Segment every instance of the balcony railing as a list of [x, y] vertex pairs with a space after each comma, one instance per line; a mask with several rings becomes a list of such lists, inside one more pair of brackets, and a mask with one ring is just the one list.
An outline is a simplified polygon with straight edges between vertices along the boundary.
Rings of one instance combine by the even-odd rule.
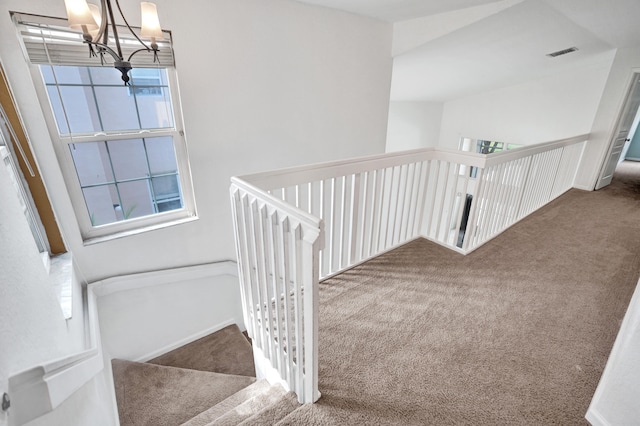
[[245, 324], [253, 342], [258, 374], [280, 381], [297, 394], [301, 403], [315, 402], [320, 396], [318, 388], [318, 286], [320, 281], [419, 237], [425, 238], [463, 254], [469, 253], [496, 236], [515, 223], [573, 187], [587, 135], [530, 146], [488, 155], [434, 148], [423, 149], [292, 168], [232, 178], [231, 193]]

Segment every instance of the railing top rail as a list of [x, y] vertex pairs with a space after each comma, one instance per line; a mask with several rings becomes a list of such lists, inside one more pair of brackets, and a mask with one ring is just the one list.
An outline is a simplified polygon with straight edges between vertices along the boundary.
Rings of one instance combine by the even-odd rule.
[[255, 187], [265, 190], [275, 189], [310, 182], [400, 165], [429, 160], [443, 160], [475, 167], [482, 167], [490, 166], [537, 154], [537, 153], [581, 142], [587, 141], [589, 134], [532, 145], [488, 155], [438, 147], [433, 147], [374, 155], [343, 160], [299, 166], [241, 176], [234, 178], [238, 181], [249, 183]]
[[235, 177], [231, 177], [232, 186], [240, 188], [255, 197], [263, 200], [267, 202], [272, 206], [294, 217], [303, 224], [316, 230], [320, 233], [323, 229], [322, 220], [286, 202], [275, 197], [261, 189], [243, 180], [243, 178]]
[[343, 160], [311, 164], [240, 176], [237, 178], [266, 190], [273, 189], [357, 173], [433, 159], [446, 159], [480, 167], [484, 167], [485, 155], [446, 149], [430, 147], [420, 149], [374, 155]]
[[503, 151], [487, 155], [487, 166], [492, 166], [537, 154], [543, 152], [587, 141], [589, 137], [589, 133], [568, 138], [542, 143], [530, 145], [526, 145], [522, 147], [510, 150]]

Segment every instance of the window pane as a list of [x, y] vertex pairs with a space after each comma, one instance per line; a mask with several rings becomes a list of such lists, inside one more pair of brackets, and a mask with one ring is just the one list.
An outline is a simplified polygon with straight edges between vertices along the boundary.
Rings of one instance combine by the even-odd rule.
[[104, 87], [96, 86], [94, 89], [104, 131], [133, 130], [141, 129], [134, 97], [129, 95], [129, 88], [124, 86], [110, 86]]
[[90, 83], [89, 73], [87, 67], [52, 66], [42, 65], [41, 68], [44, 79], [47, 84], [58, 84], [62, 85], [67, 84], [78, 84], [85, 85]]
[[180, 191], [179, 180], [177, 175], [165, 175], [165, 176], [152, 177], [153, 188], [156, 200], [164, 200], [166, 199], [180, 197]]
[[84, 188], [83, 193], [92, 226], [102, 225], [115, 222], [123, 219], [116, 216], [116, 207], [120, 205], [117, 189], [115, 185], [106, 185], [94, 187]]
[[56, 122], [59, 134], [68, 134], [69, 131], [66, 120], [64, 116], [64, 112], [61, 100], [60, 99], [58, 91], [56, 87], [47, 87], [48, 94], [49, 98]]
[[132, 84], [137, 85], [148, 84], [150, 83], [154, 85], [167, 85], [166, 74], [166, 70], [159, 68], [135, 68], [131, 70], [131, 78]]
[[149, 215], [155, 213], [152, 201], [150, 188], [148, 179], [138, 181], [126, 182], [118, 184], [118, 189], [119, 189], [122, 202], [122, 208], [120, 212], [122, 218], [127, 219]]
[[169, 200], [159, 201], [157, 204], [158, 212], [163, 212], [167, 211], [176, 210], [182, 208], [182, 203], [181, 199], [177, 199], [175, 200]]
[[143, 178], [149, 177], [149, 172], [145, 150], [142, 139], [134, 139], [130, 140], [109, 141], [108, 146], [115, 175], [117, 180], [121, 181], [130, 179]]
[[158, 212], [173, 210], [182, 208], [181, 194], [178, 175], [166, 175], [152, 178], [152, 183], [157, 206]]
[[[171, 137], [159, 137], [155, 138], [115, 140], [106, 142], [88, 142], [69, 145], [92, 225], [97, 226], [165, 211], [180, 209], [183, 205], [176, 160]], [[149, 170], [149, 164], [153, 164], [154, 170], [153, 175]]]
[[82, 187], [93, 185], [113, 182], [114, 178], [105, 142], [89, 142], [91, 143], [72, 144], [69, 146], [79, 180]]
[[59, 90], [64, 108], [54, 109], [59, 130], [66, 128], [67, 119], [71, 128], [71, 133], [90, 133], [100, 131], [101, 129], [100, 121], [91, 87], [77, 86], [60, 86], [49, 88], [49, 93], [55, 92], [57, 98], [57, 91]]
[[[173, 129], [175, 125], [166, 68], [137, 68], [130, 71], [131, 84], [126, 87], [122, 81], [120, 72], [109, 66], [102, 67], [46, 66], [42, 65], [41, 69], [60, 135], [82, 135], [85, 142], [77, 143], [71, 138], [69, 148], [92, 225], [96, 226], [183, 208], [184, 204], [182, 197], [173, 136], [140, 138], [138, 134], [126, 134], [126, 132], [150, 129]], [[115, 134], [123, 139], [111, 140]]]
[[168, 88], [157, 86], [148, 86], [144, 87], [135, 87], [136, 91], [136, 99], [140, 116], [141, 128], [172, 128], [174, 127], [170, 96]]
[[[122, 75], [120, 71], [116, 69], [111, 66], [106, 66], [104, 67], [88, 67], [91, 76], [91, 80], [94, 84], [107, 85], [124, 86], [124, 82], [121, 78]], [[72, 66], [67, 68], [73, 68]]]
[[111, 67], [44, 66], [39, 67], [46, 83], [60, 134], [68, 134], [69, 130], [66, 121], [70, 121], [71, 133], [89, 133], [103, 131], [120, 131], [161, 128], [173, 128], [174, 124], [171, 100], [166, 70], [161, 68], [135, 69], [130, 72], [132, 78], [130, 87], [124, 85], [119, 71]]
[[169, 173], [173, 173], [177, 171], [176, 159], [172, 137], [157, 137], [155, 138], [145, 138], [147, 152], [151, 174], [153, 175]]

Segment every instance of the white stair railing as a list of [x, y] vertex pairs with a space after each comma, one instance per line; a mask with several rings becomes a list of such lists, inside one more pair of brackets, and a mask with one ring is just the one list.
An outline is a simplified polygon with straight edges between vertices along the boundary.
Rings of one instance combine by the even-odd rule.
[[463, 254], [469, 253], [572, 187], [588, 135], [576, 137], [488, 155], [434, 148], [430, 148], [293, 168], [232, 178], [231, 192], [245, 321], [248, 332], [253, 340], [257, 366], [269, 365], [303, 404], [318, 400], [318, 282], [418, 237], [423, 237]]
[[315, 402], [319, 397], [317, 381], [318, 320], [318, 253], [322, 243], [322, 222], [236, 178], [232, 178], [231, 194], [236, 234], [236, 243], [244, 320], [249, 335], [252, 339], [258, 376], [271, 378], [275, 369], [276, 378], [297, 394], [301, 403]]

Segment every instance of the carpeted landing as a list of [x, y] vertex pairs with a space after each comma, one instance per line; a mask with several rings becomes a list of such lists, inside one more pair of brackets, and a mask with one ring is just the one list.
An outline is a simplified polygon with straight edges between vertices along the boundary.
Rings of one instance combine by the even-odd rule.
[[235, 324], [210, 335], [144, 363], [115, 359], [111, 361], [120, 422], [121, 426], [157, 426], [262, 425], [274, 424], [299, 407], [295, 395], [287, 392], [280, 386], [272, 386], [263, 380], [256, 381], [251, 345]]
[[[640, 274], [640, 163], [624, 163], [618, 170], [611, 185], [597, 192], [571, 190], [466, 257], [422, 239], [414, 241], [320, 284], [319, 386], [322, 396], [316, 404], [298, 405], [293, 395], [244, 375], [245, 368], [226, 369], [224, 379], [219, 378], [220, 363], [202, 341], [196, 354], [166, 354], [139, 368], [122, 361], [114, 361], [121, 425], [308, 425], [586, 425], [585, 415]], [[175, 372], [177, 366], [197, 369], [206, 364], [204, 373]], [[175, 404], [189, 409], [179, 414]], [[225, 351], [232, 359], [236, 349]], [[211, 381], [221, 383], [214, 391]]]
[[286, 425], [588, 425], [585, 416], [640, 274], [640, 163], [624, 163], [618, 170], [611, 185], [593, 193], [573, 189], [469, 255], [461, 256], [426, 240], [417, 240], [320, 284], [319, 388], [323, 395], [316, 404], [300, 407], [279, 424]]

